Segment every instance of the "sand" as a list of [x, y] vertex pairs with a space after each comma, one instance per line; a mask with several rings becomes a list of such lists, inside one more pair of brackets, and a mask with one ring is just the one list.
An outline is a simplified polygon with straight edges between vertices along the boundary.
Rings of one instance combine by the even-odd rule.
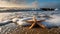
[[18, 27], [4, 34], [60, 34], [60, 28], [54, 28], [48, 29], [44, 29], [37, 27], [31, 28], [33, 29], [28, 29], [28, 27], [24, 27], [18, 26]]

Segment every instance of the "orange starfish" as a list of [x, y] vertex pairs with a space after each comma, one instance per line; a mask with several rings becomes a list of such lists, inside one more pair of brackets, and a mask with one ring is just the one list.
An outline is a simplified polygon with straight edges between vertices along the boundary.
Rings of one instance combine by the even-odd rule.
[[43, 28], [47, 28], [42, 24], [40, 23], [46, 20], [40, 20], [38, 21], [35, 16], [33, 16], [33, 20], [28, 20], [25, 22], [32, 23], [32, 24], [29, 28], [29, 29], [33, 28], [36, 24]]

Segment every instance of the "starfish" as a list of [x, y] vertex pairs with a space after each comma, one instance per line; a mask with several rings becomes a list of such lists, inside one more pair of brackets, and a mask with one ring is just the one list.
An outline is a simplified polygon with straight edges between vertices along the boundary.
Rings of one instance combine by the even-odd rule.
[[32, 23], [32, 25], [28, 28], [31, 29], [36, 25], [36, 24], [40, 26], [42, 28], [47, 28], [42, 24], [40, 23], [46, 20], [37, 20], [35, 16], [33, 16], [33, 20], [28, 20], [25, 22]]

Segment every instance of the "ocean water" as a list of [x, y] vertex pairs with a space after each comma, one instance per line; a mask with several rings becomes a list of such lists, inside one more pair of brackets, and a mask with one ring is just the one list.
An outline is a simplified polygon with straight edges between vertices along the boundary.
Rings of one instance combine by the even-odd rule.
[[[3, 21], [7, 20], [11, 20], [17, 16], [19, 16], [21, 18], [27, 17], [31, 17], [35, 15], [38, 16], [36, 15], [42, 16], [47, 15], [53, 18], [48, 19], [47, 18], [45, 22], [42, 22], [42, 24], [43, 24], [47, 27], [57, 26], [60, 27], [60, 10], [58, 11], [25, 11], [13, 12], [1, 12], [0, 15], [0, 25]], [[7, 30], [12, 30], [18, 26], [13, 23], [8, 23], [8, 24], [0, 26], [0, 33], [3, 34], [6, 32], [10, 32]]]

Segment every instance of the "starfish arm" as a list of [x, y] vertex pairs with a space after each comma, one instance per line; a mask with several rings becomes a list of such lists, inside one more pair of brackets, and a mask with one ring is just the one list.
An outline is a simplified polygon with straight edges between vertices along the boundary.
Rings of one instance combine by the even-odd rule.
[[38, 25], [44, 29], [46, 28], [43, 24], [39, 23], [37, 23]]
[[28, 28], [30, 29], [34, 27], [36, 23], [34, 23]]
[[40, 20], [38, 21], [37, 22], [37, 23], [45, 21], [46, 20]]
[[27, 21], [24, 22], [33, 23], [35, 22], [31, 20], [32, 21], [27, 20]]

